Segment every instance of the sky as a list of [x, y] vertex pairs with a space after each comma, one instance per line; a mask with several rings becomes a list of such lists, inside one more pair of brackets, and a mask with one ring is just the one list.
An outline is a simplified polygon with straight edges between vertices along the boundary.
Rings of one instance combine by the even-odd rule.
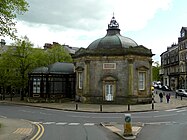
[[[22, 15], [19, 15], [16, 20], [17, 21], [16, 28], [17, 28], [19, 37], [27, 36], [32, 43], [37, 47], [43, 48], [44, 44], [47, 43], [57, 42], [63, 45], [64, 44], [74, 47], [87, 48], [93, 41], [106, 35], [106, 30], [111, 19], [114, 16], [119, 25], [121, 35], [132, 39], [139, 45], [143, 45], [149, 49], [151, 49], [153, 54], [153, 61], [160, 61], [160, 55], [167, 50], [167, 47], [178, 42], [178, 38], [180, 35], [180, 31], [182, 27], [187, 27], [187, 7], [186, 9], [187, 1], [185, 0], [114, 0], [45, 0], [26, 0], [29, 4], [28, 12]], [[2, 38], [9, 44], [13, 42], [8, 37]]]

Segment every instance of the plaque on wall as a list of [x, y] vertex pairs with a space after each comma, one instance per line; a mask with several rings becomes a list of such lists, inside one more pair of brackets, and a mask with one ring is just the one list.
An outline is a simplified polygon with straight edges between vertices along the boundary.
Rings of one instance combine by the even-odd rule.
[[103, 63], [103, 69], [116, 69], [116, 63]]

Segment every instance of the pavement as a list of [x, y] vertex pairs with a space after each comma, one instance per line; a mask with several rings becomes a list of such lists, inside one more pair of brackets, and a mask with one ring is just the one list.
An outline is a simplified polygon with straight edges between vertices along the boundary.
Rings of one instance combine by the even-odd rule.
[[33, 133], [34, 129], [35, 126], [30, 122], [26, 120], [14, 119], [7, 118], [3, 117], [0, 117], [0, 125], [1, 123], [0, 130], [0, 140], [21, 140], [29, 138], [29, 136]]
[[[127, 113], [145, 111], [151, 111], [166, 110], [187, 107], [187, 99], [183, 99], [182, 101], [180, 97], [176, 98], [174, 97], [176, 96], [171, 96], [170, 102], [166, 104], [166, 101], [165, 96], [163, 101], [161, 104], [160, 102], [158, 94], [155, 94], [154, 99], [154, 108], [153, 110], [152, 104], [132, 105], [129, 106], [125, 105], [109, 105], [89, 104], [85, 104], [78, 102], [71, 101], [67, 102], [57, 103], [29, 103], [25, 101], [21, 101], [17, 99], [13, 98], [12, 102], [9, 99], [0, 101], [0, 104], [4, 103], [22, 105], [47, 108], [70, 111], [91, 112], [116, 112]], [[3, 117], [5, 116], [0, 116], [0, 139], [5, 140], [21, 140], [25, 139], [25, 140], [29, 138], [29, 136], [33, 135], [35, 128], [35, 124], [26, 120], [19, 120]], [[140, 133], [142, 128], [143, 128], [144, 124], [138, 123], [132, 123], [132, 136], [124, 136], [124, 124], [112, 123], [113, 122], [109, 123], [101, 123], [102, 126], [110, 130], [124, 139], [136, 139], [136, 136]]]

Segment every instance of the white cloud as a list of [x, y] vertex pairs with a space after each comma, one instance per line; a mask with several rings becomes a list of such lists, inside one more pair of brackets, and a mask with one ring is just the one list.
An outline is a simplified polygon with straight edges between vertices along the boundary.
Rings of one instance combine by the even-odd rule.
[[151, 20], [154, 16], [158, 10], [167, 10], [169, 7], [171, 3], [171, 0], [122, 0], [116, 0], [112, 5], [112, 1], [111, 3], [113, 8], [113, 10], [116, 14], [116, 18], [119, 19], [121, 29], [125, 29], [126, 31], [139, 30], [145, 27], [149, 20]]
[[[78, 1], [70, 0], [67, 1], [63, 0], [53, 0], [53, 2], [50, 0], [28, 0], [30, 7], [28, 13], [22, 16], [17, 17], [19, 18], [17, 26], [19, 34], [19, 36], [23, 36], [27, 35], [31, 42], [38, 46], [42, 47], [46, 43], [58, 42], [62, 44], [67, 44], [71, 46], [82, 47], [86, 47], [93, 41], [99, 38], [104, 36], [106, 33], [107, 25], [112, 17], [113, 11], [117, 21], [119, 25], [122, 32], [131, 31], [137, 31], [143, 29], [149, 22], [159, 10], [166, 10], [170, 8], [172, 0], [112, 0], [104, 0], [100, 1], [96, 0], [76, 0]], [[138, 42], [136, 43], [144, 45], [147, 47], [152, 47], [149, 49], [154, 49], [154, 53], [159, 53], [158, 49], [153, 48], [156, 44], [163, 43], [158, 40], [154, 40], [147, 42], [146, 38], [142, 42], [146, 44], [143, 44]]]

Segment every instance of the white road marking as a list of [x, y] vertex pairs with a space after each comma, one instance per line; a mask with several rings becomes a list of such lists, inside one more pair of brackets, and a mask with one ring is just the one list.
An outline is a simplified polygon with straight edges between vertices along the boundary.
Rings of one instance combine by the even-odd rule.
[[68, 123], [66, 122], [60, 122], [56, 123], [56, 125], [66, 125]]
[[42, 123], [45, 124], [55, 124], [55, 122], [44, 122], [46, 123]]
[[144, 123], [150, 125], [155, 125], [168, 124], [172, 123], [173, 122], [151, 122], [147, 123]]
[[41, 124], [43, 122], [32, 122], [32, 124]]
[[187, 110], [179, 110], [175, 112], [179, 112], [177, 113], [182, 112], [183, 112], [187, 111]]
[[179, 109], [168, 109], [170, 110], [164, 110], [168, 112], [173, 111], [177, 111]]
[[93, 123], [85, 123], [84, 126], [92, 126], [96, 124]]
[[72, 126], [75, 125], [79, 125], [81, 123], [69, 123], [68, 125]]

